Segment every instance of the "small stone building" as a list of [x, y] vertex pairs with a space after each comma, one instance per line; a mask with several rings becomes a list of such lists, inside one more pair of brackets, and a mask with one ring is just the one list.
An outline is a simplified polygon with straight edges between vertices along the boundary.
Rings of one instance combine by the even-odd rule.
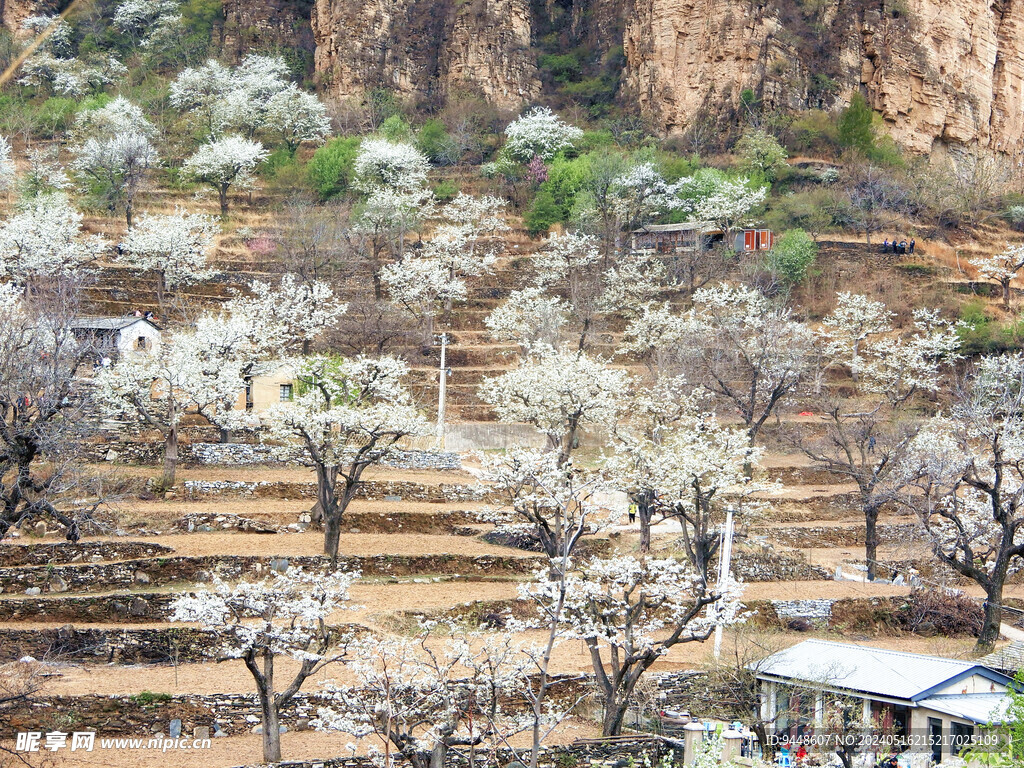
[[690, 222], [684, 223], [657, 225], [647, 225], [631, 232], [631, 249], [635, 251], [652, 251], [658, 253], [669, 253], [682, 250], [693, 250], [699, 247], [709, 250], [715, 243], [724, 241], [724, 233], [710, 224]]
[[153, 354], [158, 352], [162, 338], [162, 329], [150, 320], [135, 316], [121, 317], [89, 317], [76, 320], [72, 323], [72, 329], [76, 337], [81, 341], [87, 341], [95, 346], [98, 357], [115, 360], [122, 354], [141, 351]]

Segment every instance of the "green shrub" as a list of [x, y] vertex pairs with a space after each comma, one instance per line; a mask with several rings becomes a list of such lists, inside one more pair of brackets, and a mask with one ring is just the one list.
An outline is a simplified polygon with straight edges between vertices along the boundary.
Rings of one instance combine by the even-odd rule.
[[151, 705], [158, 702], [164, 702], [172, 700], [171, 694], [164, 692], [156, 692], [145, 690], [139, 693], [128, 696], [129, 701], [144, 706]]
[[840, 148], [839, 131], [837, 122], [833, 116], [821, 110], [812, 110], [802, 114], [794, 120], [788, 128], [786, 144], [793, 152], [808, 153], [821, 156], [833, 156], [837, 154]]
[[875, 139], [875, 132], [873, 123], [874, 115], [864, 96], [859, 93], [854, 93], [848, 107], [842, 111], [838, 123], [838, 139], [841, 146], [859, 151], [866, 154], [874, 147]]
[[433, 196], [440, 202], [448, 202], [454, 198], [459, 194], [460, 190], [456, 184], [449, 180], [442, 180], [432, 188]]
[[458, 163], [461, 159], [456, 143], [447, 130], [443, 122], [437, 119], [430, 119], [423, 124], [416, 136], [416, 145], [432, 163], [439, 165], [453, 165]]
[[402, 116], [398, 114], [392, 114], [383, 121], [378, 129], [380, 134], [385, 138], [393, 142], [405, 142], [410, 140], [412, 133], [412, 129]]
[[74, 99], [59, 97], [50, 97], [37, 108], [33, 115], [34, 134], [43, 138], [53, 138], [66, 132], [72, 125], [79, 105]]
[[361, 141], [360, 137], [338, 137], [317, 149], [307, 166], [308, 178], [322, 201], [347, 192], [352, 181], [353, 165]]
[[786, 285], [796, 285], [804, 279], [809, 269], [815, 262], [818, 250], [817, 244], [803, 229], [792, 229], [782, 235], [768, 255], [768, 266]]
[[524, 221], [530, 234], [535, 237], [540, 234], [548, 232], [552, 225], [563, 219], [563, 212], [549, 189], [542, 185], [531, 206], [524, 217]]
[[985, 305], [979, 300], [973, 300], [960, 307], [960, 317], [961, 323], [957, 331], [960, 341], [960, 349], [962, 353], [969, 356], [1017, 351], [1024, 347], [1024, 320], [1018, 320], [1003, 324], [997, 322], [986, 312]]
[[550, 76], [556, 83], [563, 84], [575, 81], [582, 75], [582, 64], [578, 50], [563, 54], [544, 54], [538, 57], [538, 63], [542, 71]]

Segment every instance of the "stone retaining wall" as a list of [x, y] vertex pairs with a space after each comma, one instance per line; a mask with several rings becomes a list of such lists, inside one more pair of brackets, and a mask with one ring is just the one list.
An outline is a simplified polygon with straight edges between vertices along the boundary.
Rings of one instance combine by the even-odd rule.
[[85, 541], [74, 543], [59, 542], [17, 543], [0, 543], [0, 562], [5, 566], [53, 565], [80, 562], [94, 562], [154, 557], [174, 553], [172, 548], [154, 543], [131, 541], [119, 542]]
[[[183, 465], [200, 466], [208, 465], [229, 466], [275, 465], [289, 466], [295, 463], [282, 457], [276, 448], [262, 444], [193, 442], [179, 445], [179, 460]], [[162, 444], [155, 441], [115, 441], [101, 444], [92, 444], [86, 450], [86, 457], [92, 461], [117, 460], [138, 464], [155, 465], [162, 461]], [[449, 471], [462, 469], [461, 458], [459, 453], [411, 450], [396, 450], [384, 457], [380, 465], [396, 469]]]
[[810, 564], [802, 560], [774, 552], [739, 552], [734, 557], [732, 563], [733, 574], [742, 581], [750, 582], [832, 580], [833, 574], [823, 567]]
[[42, 621], [56, 623], [90, 622], [95, 623], [131, 623], [165, 621], [170, 617], [170, 605], [178, 595], [171, 593], [148, 593], [97, 596], [77, 595], [63, 595], [10, 598], [0, 600], [0, 623], [23, 621]]
[[38, 660], [128, 664], [192, 662], [209, 660], [209, 652], [215, 640], [214, 635], [192, 627], [101, 629], [67, 625], [62, 627], [42, 630], [0, 627], [0, 664], [30, 656]]
[[[357, 489], [356, 497], [368, 500], [401, 500], [437, 503], [489, 501], [496, 500], [494, 493], [485, 488], [462, 484], [445, 483], [436, 485], [402, 481], [363, 481]], [[248, 498], [315, 499], [317, 484], [265, 481], [214, 481], [186, 480], [181, 485], [184, 494], [191, 498], [226, 496], [240, 496]]]
[[[866, 530], [863, 525], [845, 526], [788, 526], [768, 529], [768, 536], [772, 540], [788, 547], [799, 548], [864, 546]], [[897, 541], [908, 541], [922, 534], [922, 529], [915, 523], [900, 523], [878, 525], [878, 533], [882, 540]]]
[[[114, 563], [86, 563], [59, 565], [51, 567], [0, 567], [0, 587], [5, 592], [16, 592], [34, 588], [58, 592], [74, 589], [82, 591], [98, 591], [110, 589], [185, 582], [208, 582], [214, 573], [227, 580], [266, 575], [272, 555], [223, 555], [200, 557], [179, 556], [146, 560], [133, 560]], [[347, 556], [339, 558], [339, 567], [346, 570], [360, 570], [364, 576], [400, 576], [435, 574], [472, 580], [496, 575], [523, 574], [532, 572], [539, 563], [539, 558], [484, 555], [474, 556], [437, 554], [412, 556], [402, 555]], [[315, 570], [326, 569], [330, 562], [326, 556], [285, 557], [290, 565]]]
[[[157, 691], [133, 695], [42, 696], [33, 705], [16, 708], [5, 723], [0, 720], [0, 727], [7, 727], [11, 730], [39, 730], [47, 724], [45, 713], [52, 711], [74, 716], [77, 730], [95, 729], [102, 735], [141, 735], [159, 732], [168, 734], [171, 719], [181, 719], [182, 735], [191, 734], [196, 727], [207, 727], [213, 734], [234, 735], [250, 731], [259, 721], [259, 704], [255, 693], [172, 694]], [[300, 691], [281, 715], [281, 723], [291, 730], [303, 730], [308, 727], [308, 720], [314, 718], [318, 707], [328, 702], [317, 691]], [[550, 694], [554, 699], [575, 700], [580, 693], [576, 678], [563, 682], [556, 677], [552, 682]]]

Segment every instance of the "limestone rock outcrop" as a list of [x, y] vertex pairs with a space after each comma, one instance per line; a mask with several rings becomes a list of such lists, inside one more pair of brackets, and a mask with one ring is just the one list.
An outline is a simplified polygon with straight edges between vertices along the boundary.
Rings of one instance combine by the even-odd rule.
[[376, 87], [388, 87], [404, 97], [426, 99], [443, 96], [461, 85], [475, 90], [501, 106], [517, 106], [539, 95], [540, 87], [531, 40], [531, 13], [527, 0], [316, 0], [311, 22], [316, 43], [316, 69], [326, 91], [340, 97], [358, 96]]
[[60, 11], [68, 4], [67, 0], [0, 0], [0, 25], [17, 35], [21, 33], [21, 21], [32, 16], [50, 14]]
[[724, 0], [636, 0], [636, 11], [627, 22], [624, 35], [626, 99], [634, 100], [643, 113], [668, 132], [684, 132], [706, 113], [740, 109], [742, 92], [749, 88], [767, 107], [788, 110], [843, 106], [855, 90], [864, 93], [896, 142], [910, 151], [924, 153], [965, 146], [1014, 155], [1024, 151], [1024, 4], [1016, 0], [843, 0], [816, 5], [813, 17], [804, 17], [796, 8], [813, 4]]

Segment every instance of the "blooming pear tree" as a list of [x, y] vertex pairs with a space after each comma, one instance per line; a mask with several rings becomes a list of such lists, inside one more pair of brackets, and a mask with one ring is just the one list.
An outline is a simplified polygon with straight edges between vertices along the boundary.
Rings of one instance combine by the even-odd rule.
[[355, 684], [341, 686], [332, 682], [324, 683], [330, 703], [318, 709], [318, 718], [311, 724], [324, 731], [341, 731], [359, 739], [375, 735], [383, 743], [383, 752], [374, 743], [371, 754], [375, 763], [385, 768], [395, 765], [398, 757], [416, 768], [443, 768], [450, 763], [450, 753], [454, 751], [469, 757], [480, 746], [494, 746], [525, 727], [523, 715], [505, 709], [521, 692], [526, 680], [524, 661], [508, 638], [493, 637], [475, 645], [466, 637], [451, 638], [436, 648], [440, 641], [425, 630], [413, 638], [366, 638], [351, 645], [345, 667], [354, 674]]
[[268, 155], [262, 144], [237, 135], [229, 135], [201, 146], [195, 153], [185, 160], [182, 169], [185, 174], [197, 181], [208, 184], [217, 190], [222, 218], [228, 214], [228, 192], [233, 187], [249, 188], [254, 181], [254, 170]]
[[[221, 659], [241, 659], [255, 681], [260, 705], [264, 762], [278, 763], [281, 759], [279, 716], [292, 702], [306, 680], [329, 665], [343, 660], [351, 633], [326, 623], [335, 612], [348, 609], [350, 585], [361, 576], [358, 572], [313, 573], [292, 568], [260, 582], [242, 582], [231, 586], [215, 575], [211, 588], [178, 597], [173, 604], [172, 621], [196, 623], [217, 638], [212, 650]], [[299, 664], [285, 690], [278, 691], [275, 684], [276, 661], [284, 657]]]
[[131, 227], [135, 201], [149, 171], [160, 163], [159, 156], [152, 141], [156, 134], [156, 129], [137, 107], [122, 97], [118, 97], [102, 108], [88, 111], [79, 116], [73, 131], [75, 159], [72, 166], [83, 178], [86, 188], [103, 200], [111, 214], [123, 208], [127, 223]]
[[674, 314], [667, 305], [649, 305], [627, 327], [625, 350], [648, 356], [658, 366], [683, 373], [692, 384], [701, 386], [734, 409], [753, 444], [769, 416], [794, 392], [812, 368], [815, 357], [814, 335], [804, 324], [794, 319], [788, 308], [773, 303], [755, 289], [722, 285], [702, 289], [693, 294], [693, 308], [683, 315]]
[[508, 125], [505, 131], [506, 140], [503, 151], [513, 160], [520, 163], [528, 163], [536, 155], [546, 162], [553, 159], [556, 154], [571, 147], [584, 136], [582, 130], [563, 121], [547, 107], [537, 107], [525, 113]]
[[671, 184], [666, 181], [659, 170], [650, 162], [638, 162], [629, 167], [624, 173], [614, 179], [609, 190], [609, 197], [617, 222], [616, 230], [638, 227], [663, 214], [682, 208], [685, 203], [676, 195], [678, 184]]
[[579, 349], [584, 349], [601, 308], [601, 297], [603, 289], [600, 265], [601, 255], [596, 237], [579, 233], [567, 233], [563, 235], [553, 235], [545, 245], [534, 255], [534, 267], [536, 271], [534, 282], [536, 286], [547, 291], [563, 290], [572, 321], [579, 332]]
[[920, 492], [906, 495], [904, 502], [916, 509], [931, 540], [935, 555], [950, 568], [979, 585], [985, 594], [983, 624], [976, 643], [978, 653], [989, 653], [999, 637], [1004, 605], [1003, 594], [1006, 580], [1024, 566], [1024, 374], [1024, 356], [1017, 354], [982, 358], [959, 391], [948, 418], [937, 417], [916, 434], [903, 464]]
[[200, 214], [191, 214], [179, 209], [172, 214], [144, 214], [136, 226], [131, 227], [121, 247], [123, 263], [141, 270], [153, 272], [157, 278], [157, 296], [161, 314], [164, 313], [166, 291], [204, 281], [215, 273], [208, 265], [208, 256], [220, 228], [214, 218]]
[[403, 142], [394, 142], [380, 138], [368, 138], [361, 143], [353, 165], [354, 187], [365, 193], [371, 193], [377, 190], [386, 189], [401, 193], [408, 193], [421, 190], [426, 184], [429, 161], [414, 145]]
[[135, 44], [148, 45], [156, 39], [162, 39], [180, 30], [181, 18], [180, 12], [181, 0], [124, 0], [116, 8], [112, 19], [114, 26], [122, 32], [131, 36]]
[[1007, 244], [1006, 249], [1000, 253], [985, 257], [977, 257], [969, 259], [969, 263], [975, 268], [982, 277], [995, 281], [1001, 286], [1004, 307], [1009, 310], [1011, 297], [1011, 284], [1024, 265], [1024, 245]]
[[226, 417], [225, 403], [233, 403], [245, 386], [241, 362], [224, 354], [224, 334], [229, 333], [237, 340], [234, 330], [217, 323], [208, 323], [197, 329], [166, 333], [160, 345], [154, 350], [135, 350], [120, 357], [113, 365], [99, 369], [95, 379], [97, 399], [109, 416], [132, 418], [161, 433], [164, 442], [162, 476], [158, 487], [165, 491], [174, 486], [178, 459], [179, 434], [182, 417], [189, 411], [195, 411], [214, 423]]
[[79, 464], [82, 449], [95, 428], [91, 393], [80, 386], [79, 371], [96, 353], [88, 339], [76, 339], [74, 323], [77, 317], [77, 299], [72, 285], [43, 296], [26, 296], [14, 283], [0, 284], [0, 540], [6, 537], [12, 528], [43, 520], [63, 528], [68, 539], [76, 542], [96, 506], [82, 500], [96, 497]]
[[[706, 640], [718, 626], [727, 626], [742, 620], [741, 585], [731, 579], [714, 587], [707, 584], [703, 576], [688, 563], [669, 558], [658, 559], [622, 556], [607, 559], [593, 558], [577, 571], [569, 572], [565, 591], [563, 619], [567, 634], [582, 640], [589, 650], [598, 689], [602, 695], [604, 710], [602, 729], [605, 736], [619, 735], [636, 686], [649, 668], [677, 644]], [[558, 599], [558, 591], [552, 582], [542, 577], [532, 584], [529, 593], [542, 609]]]
[[561, 340], [561, 330], [567, 320], [568, 309], [561, 298], [545, 295], [543, 289], [534, 286], [510, 293], [507, 299], [487, 316], [484, 321], [490, 335], [498, 341], [509, 341], [518, 344], [521, 354], [525, 355], [542, 346], [556, 348]]
[[322, 143], [330, 134], [331, 128], [325, 105], [315, 95], [301, 90], [294, 83], [289, 83], [287, 87], [272, 95], [266, 104], [266, 114], [262, 126], [263, 130], [280, 138], [293, 155], [302, 142]]
[[500, 215], [504, 208], [504, 201], [488, 196], [477, 198], [461, 194], [441, 210], [441, 223], [436, 227], [432, 239], [418, 253], [408, 252], [403, 260], [381, 268], [381, 280], [394, 300], [423, 322], [426, 344], [432, 344], [435, 317], [443, 308], [446, 318], [450, 318], [454, 302], [464, 300], [468, 293], [467, 279], [485, 274], [490, 271], [496, 260], [497, 234], [508, 229]]
[[30, 200], [23, 208], [0, 226], [0, 275], [30, 289], [37, 287], [42, 281], [66, 277], [86, 268], [106, 251], [108, 243], [99, 236], [82, 233], [82, 217], [62, 195], [48, 195]]
[[640, 550], [643, 554], [650, 550], [650, 528], [652, 520], [676, 518], [681, 526], [684, 549], [693, 568], [707, 579], [720, 542], [726, 508], [750, 512], [759, 507], [750, 497], [770, 489], [771, 485], [751, 478], [748, 469], [757, 464], [764, 451], [751, 445], [744, 428], [721, 425], [714, 413], [705, 410], [700, 393], [686, 393], [680, 381], [673, 380], [640, 389], [633, 393], [625, 410], [629, 417], [614, 430], [615, 450], [605, 465], [614, 485], [628, 494], [637, 508], [641, 532]]
[[214, 142], [233, 130], [250, 139], [259, 134], [280, 139], [292, 152], [304, 140], [320, 142], [330, 132], [325, 106], [315, 96], [304, 92], [288, 80], [289, 72], [286, 62], [280, 57], [253, 54], [245, 57], [237, 67], [228, 67], [212, 59], [201, 66], [182, 70], [171, 85], [169, 95], [172, 106], [186, 113], [208, 142]]
[[[878, 522], [881, 509], [903, 497], [911, 479], [902, 468], [920, 426], [917, 396], [938, 393], [944, 366], [956, 359], [960, 341], [954, 326], [943, 322], [932, 312], [917, 310], [913, 333], [895, 336], [888, 324], [890, 314], [884, 305], [857, 294], [839, 294], [836, 311], [825, 319], [822, 335], [826, 352], [817, 372], [818, 383], [808, 394], [813, 410], [820, 415], [825, 431], [819, 435], [797, 434], [796, 445], [810, 460], [842, 481], [856, 485], [866, 526], [865, 551], [868, 578], [872, 580], [877, 576]], [[842, 397], [822, 383], [829, 370], [839, 364], [853, 373], [855, 395]]]
[[[755, 185], [747, 178], [731, 179], [721, 178], [710, 190], [701, 192], [690, 204], [690, 216], [693, 221], [710, 223], [725, 232], [727, 236], [736, 228], [747, 222], [754, 211], [761, 207], [766, 201], [768, 192], [767, 187]], [[680, 181], [679, 189], [685, 190], [688, 185], [700, 184], [691, 177]]]
[[403, 362], [389, 357], [348, 359], [314, 356], [303, 361], [297, 373], [299, 392], [292, 402], [275, 405], [262, 414], [261, 432], [265, 438], [281, 446], [291, 459], [314, 469], [317, 477], [317, 513], [324, 523], [325, 538], [324, 551], [337, 563], [342, 517], [360, 487], [363, 472], [386, 457], [404, 437], [429, 434], [429, 424], [416, 408], [403, 380], [409, 371]]
[[626, 371], [612, 368], [604, 361], [576, 351], [545, 349], [522, 361], [518, 366], [499, 376], [484, 379], [479, 391], [480, 397], [493, 408], [501, 420], [507, 422], [525, 422], [531, 424], [547, 437], [550, 449], [557, 453], [559, 466], [568, 461], [583, 428], [613, 423], [622, 406], [622, 396], [630, 380]]
[[23, 197], [33, 199], [61, 193], [72, 186], [71, 181], [64, 169], [58, 161], [56, 148], [35, 148], [28, 152], [29, 165], [19, 180], [18, 189]]
[[404, 255], [406, 233], [415, 228], [421, 221], [429, 216], [431, 210], [429, 190], [417, 190], [406, 192], [384, 187], [371, 191], [366, 200], [357, 206], [353, 215], [352, 230], [361, 241], [362, 249], [368, 262], [376, 301], [382, 300], [384, 294], [382, 271], [386, 265], [388, 256], [401, 259]]

